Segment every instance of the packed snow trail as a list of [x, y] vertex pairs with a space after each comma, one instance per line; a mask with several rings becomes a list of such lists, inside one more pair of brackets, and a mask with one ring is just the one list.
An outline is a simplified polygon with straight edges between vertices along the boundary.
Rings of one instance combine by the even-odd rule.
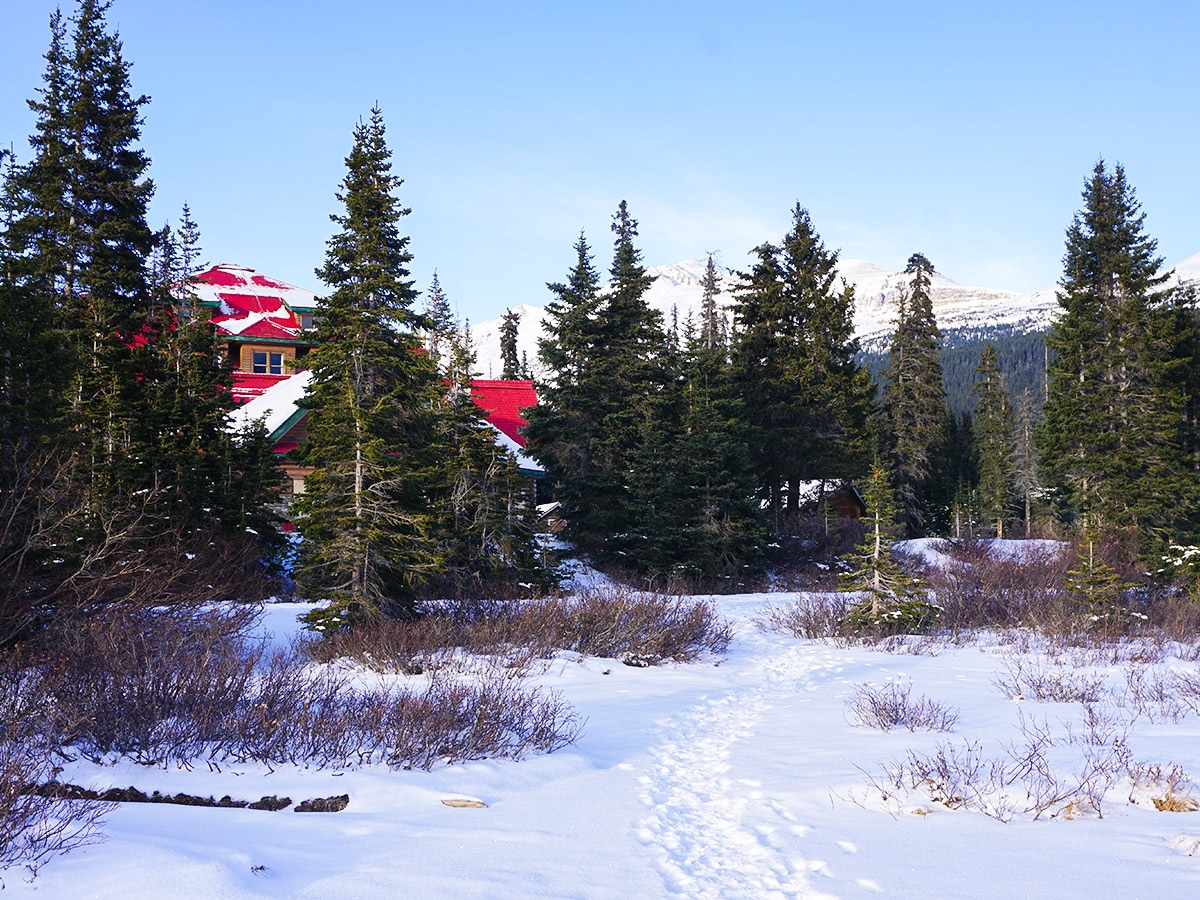
[[741, 623], [739, 629], [752, 656], [738, 678], [746, 687], [706, 701], [661, 724], [661, 740], [651, 748], [648, 773], [640, 779], [644, 802], [652, 812], [638, 825], [638, 836], [651, 847], [668, 892], [693, 899], [826, 897], [810, 887], [807, 872], [820, 869], [823, 864], [804, 859], [789, 850], [806, 829], [784, 802], [766, 795], [757, 780], [739, 777], [730, 760], [733, 749], [741, 742], [754, 739], [759, 723], [779, 705], [798, 703], [837, 672], [839, 661], [825, 648], [797, 645], [782, 650], [753, 633], [751, 623]]

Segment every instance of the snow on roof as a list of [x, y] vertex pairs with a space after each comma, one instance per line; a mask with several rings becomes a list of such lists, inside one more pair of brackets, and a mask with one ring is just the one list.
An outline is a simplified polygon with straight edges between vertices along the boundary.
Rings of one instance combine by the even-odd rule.
[[232, 391], [233, 399], [240, 404], [260, 395], [284, 379], [291, 377], [291, 373], [281, 375], [236, 371], [232, 373], [233, 382]]
[[294, 338], [298, 336], [299, 329], [291, 313], [284, 309], [283, 314], [287, 318], [283, 319], [277, 313], [267, 312], [254, 312], [243, 315], [213, 315], [213, 322], [220, 330], [232, 335], [242, 335], [263, 337], [280, 336]]
[[527, 474], [536, 476], [545, 474], [545, 468], [524, 453], [522, 446], [506, 434], [495, 424], [489, 420], [488, 424], [496, 433], [496, 443], [509, 450], [516, 458], [519, 470]]
[[224, 333], [236, 336], [296, 340], [301, 336], [301, 325], [296, 314], [311, 314], [319, 302], [313, 292], [257, 274], [253, 269], [223, 263], [197, 275], [188, 288], [200, 302], [218, 308], [212, 322]]
[[258, 420], [263, 420], [269, 436], [278, 437], [278, 433], [299, 410], [298, 404], [305, 394], [312, 377], [312, 372], [302, 371], [279, 381], [229, 414], [230, 429], [236, 431], [246, 431]]
[[[257, 420], [262, 420], [269, 435], [276, 439], [282, 436], [282, 432], [300, 410], [299, 403], [304, 396], [312, 379], [311, 371], [303, 371], [281, 379], [266, 388], [229, 414], [229, 428], [234, 431], [247, 431]], [[523, 452], [523, 447], [494, 423], [488, 420], [488, 424], [496, 433], [496, 442], [513, 453], [521, 471], [534, 476], [544, 474], [545, 470], [541, 465]]]

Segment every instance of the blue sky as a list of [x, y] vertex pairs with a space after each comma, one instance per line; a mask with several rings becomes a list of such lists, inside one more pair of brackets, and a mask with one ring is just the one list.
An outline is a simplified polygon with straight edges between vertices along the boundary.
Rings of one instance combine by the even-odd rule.
[[[1064, 231], [1077, 207], [1082, 183], [1099, 157], [1124, 164], [1168, 264], [1199, 252], [1200, 140], [1196, 102], [1200, 5], [1193, 2], [854, 2], [677, 3], [673, 2], [527, 3], [264, 0], [116, 0], [108, 18], [123, 36], [135, 90], [151, 96], [143, 136], [157, 186], [151, 224], [174, 220], [185, 201], [202, 228], [205, 260], [247, 265], [314, 290], [353, 126], [377, 101], [384, 113], [407, 218], [416, 284], [425, 290], [435, 270], [460, 315], [481, 322], [520, 302], [547, 303], [546, 282], [562, 279], [573, 260], [572, 244], [583, 228], [604, 270], [611, 253], [610, 216], [623, 197], [641, 226], [640, 244], [647, 264], [673, 263], [715, 251], [724, 265], [742, 268], [753, 245], [783, 236], [796, 201], [807, 207], [828, 246], [892, 269], [920, 250], [946, 275], [962, 283], [1025, 290], [1051, 285], [1059, 278]], [[24, 102], [40, 84], [53, 0], [0, 0], [0, 141], [22, 154], [33, 122]]]

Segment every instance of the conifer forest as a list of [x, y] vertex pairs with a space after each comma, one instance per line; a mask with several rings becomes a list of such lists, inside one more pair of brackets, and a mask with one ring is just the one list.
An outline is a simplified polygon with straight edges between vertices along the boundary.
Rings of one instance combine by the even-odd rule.
[[[303, 404], [312, 418], [307, 441], [293, 453], [314, 470], [295, 503], [281, 510], [275, 462], [262, 434], [228, 429], [229, 375], [207, 317], [188, 289], [203, 254], [201, 229], [185, 206], [176, 225], [151, 226], [146, 207], [154, 189], [140, 135], [149, 102], [131, 86], [131, 67], [99, 1], [84, 0], [73, 17], [54, 16], [42, 85], [29, 104], [38, 116], [29, 159], [6, 152], [0, 256], [4, 343], [0, 415], [1, 635], [16, 642], [57, 608], [201, 592], [212, 598], [249, 596], [291, 577], [301, 595], [329, 600], [327, 626], [365, 614], [409, 615], [420, 596], [485, 594], [554, 580], [534, 535], [534, 494], [469, 401], [474, 352], [435, 278], [423, 308], [410, 274], [401, 179], [393, 170], [382, 111], [371, 109], [355, 129], [324, 263], [317, 349], [301, 363], [314, 377]], [[570, 543], [597, 563], [640, 583], [741, 589], [773, 570], [811, 563], [838, 542], [833, 496], [887, 471], [896, 537], [1102, 534], [1138, 559], [1196, 539], [1200, 338], [1191, 287], [1170, 286], [1124, 168], [1100, 161], [1084, 183], [1081, 207], [1068, 226], [1059, 316], [1044, 344], [1001, 341], [1002, 350], [1046, 359], [1042, 383], [1009, 385], [995, 345], [945, 348], [928, 295], [934, 262], [914, 251], [889, 349], [868, 360], [852, 332], [854, 293], [837, 275], [837, 257], [799, 202], [788, 233], [754, 248], [730, 306], [720, 306], [712, 259], [700, 318], [668, 323], [643, 300], [649, 285], [633, 213], [622, 200], [613, 216], [611, 262], [598, 262], [592, 238], [579, 234], [561, 280], [553, 280], [536, 367], [538, 404], [527, 412], [529, 453], [545, 467], [537, 500], [558, 502]], [[503, 345], [505, 378], [531, 374], [515, 350], [516, 319], [509, 313]], [[284, 540], [285, 516], [303, 539]]]

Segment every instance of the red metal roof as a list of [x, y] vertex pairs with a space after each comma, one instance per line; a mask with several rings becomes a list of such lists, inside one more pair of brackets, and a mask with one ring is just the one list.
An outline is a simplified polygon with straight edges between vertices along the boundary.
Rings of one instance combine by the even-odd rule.
[[495, 380], [473, 379], [472, 384], [472, 400], [483, 410], [488, 421], [523, 448], [527, 443], [520, 431], [527, 423], [520, 410], [537, 405], [537, 395], [531, 380]]
[[238, 274], [218, 266], [212, 268], [196, 277], [197, 282], [223, 287], [240, 286], [245, 284], [245, 279]]
[[285, 283], [274, 280], [262, 275], [256, 274], [250, 279], [254, 284], [271, 289], [284, 290], [288, 290], [291, 286]]
[[227, 308], [231, 311], [225, 315], [261, 313], [273, 313], [282, 319], [285, 315], [291, 319], [291, 314], [279, 297], [267, 295], [258, 295], [229, 292], [220, 292], [219, 295], [223, 309]]
[[291, 373], [281, 375], [259, 374], [236, 371], [232, 373], [233, 383], [232, 394], [235, 401], [240, 404], [246, 403], [251, 399], [262, 394], [276, 384], [291, 377]]
[[203, 302], [218, 309], [211, 319], [222, 336], [278, 341], [303, 342], [301, 324], [295, 312], [295, 307], [306, 313], [315, 307], [315, 296], [310, 292], [258, 274], [244, 266], [220, 265], [200, 274], [193, 279], [190, 290]]

